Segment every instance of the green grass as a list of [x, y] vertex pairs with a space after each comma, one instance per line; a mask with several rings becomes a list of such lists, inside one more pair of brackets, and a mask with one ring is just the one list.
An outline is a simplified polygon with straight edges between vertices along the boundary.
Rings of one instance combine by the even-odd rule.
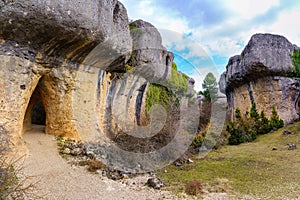
[[[164, 179], [168, 185], [168, 189], [178, 192], [182, 192], [186, 183], [192, 180], [198, 180], [212, 186], [219, 179], [228, 179], [229, 188], [227, 192], [236, 196], [236, 199], [244, 198], [249, 195], [255, 199], [294, 199], [300, 196], [300, 154], [299, 149], [289, 152], [287, 144], [292, 143], [299, 145], [300, 137], [300, 122], [294, 124], [265, 135], [259, 136], [255, 142], [242, 144], [237, 146], [225, 146], [218, 150], [210, 152], [205, 158], [201, 159], [194, 158], [195, 162], [185, 166], [181, 169], [174, 166], [170, 166], [166, 167], [167, 173], [162, 172], [166, 169], [159, 171], [159, 176]], [[291, 130], [293, 135], [282, 135], [283, 129]], [[273, 147], [277, 147], [278, 151], [272, 151]]]

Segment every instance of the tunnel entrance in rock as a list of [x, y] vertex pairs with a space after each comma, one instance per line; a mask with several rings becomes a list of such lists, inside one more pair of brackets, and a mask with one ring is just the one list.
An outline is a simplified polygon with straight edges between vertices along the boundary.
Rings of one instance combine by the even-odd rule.
[[25, 132], [32, 129], [32, 125], [41, 125], [45, 126], [46, 124], [46, 113], [45, 108], [43, 103], [42, 98], [40, 91], [41, 91], [40, 85], [40, 81], [37, 85], [30, 98], [25, 115], [23, 125], [23, 132]]
[[32, 124], [41, 125], [46, 125], [46, 114], [45, 109], [43, 105], [41, 100], [39, 100], [33, 107], [31, 114], [31, 122]]

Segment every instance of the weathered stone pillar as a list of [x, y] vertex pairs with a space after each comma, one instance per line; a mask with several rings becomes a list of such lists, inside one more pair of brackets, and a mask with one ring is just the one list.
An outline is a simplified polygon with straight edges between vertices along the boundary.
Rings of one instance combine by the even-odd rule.
[[[31, 96], [38, 82], [40, 75], [33, 73], [32, 68], [34, 68], [35, 63], [22, 57], [21, 49], [15, 48], [11, 53], [16, 55], [10, 55], [8, 56], [4, 55], [3, 50], [11, 45], [3, 42], [0, 46], [0, 112], [0, 125], [6, 129], [10, 134], [11, 136], [20, 137], [22, 134], [23, 125], [23, 121], [28, 104]], [[7, 50], [5, 53], [8, 54]]]

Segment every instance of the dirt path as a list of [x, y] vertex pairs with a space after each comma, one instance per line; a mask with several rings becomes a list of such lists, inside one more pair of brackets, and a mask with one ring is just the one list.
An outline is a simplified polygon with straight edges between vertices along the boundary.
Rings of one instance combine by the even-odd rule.
[[56, 142], [54, 137], [49, 135], [44, 134], [44, 126], [35, 126], [32, 130], [24, 134], [24, 140], [29, 153], [24, 164], [24, 174], [30, 176], [34, 176], [33, 181], [39, 181], [35, 193], [43, 199], [56, 199], [63, 200], [68, 199], [72, 200], [81, 199], [118, 200], [125, 199], [123, 200], [164, 199], [175, 199], [175, 197], [168, 192], [164, 191], [159, 191], [149, 188], [138, 183], [140, 181], [142, 182], [147, 180], [147, 177], [138, 178], [135, 180], [125, 180], [122, 182], [113, 181], [96, 174], [91, 174], [82, 167], [72, 166], [58, 154]]

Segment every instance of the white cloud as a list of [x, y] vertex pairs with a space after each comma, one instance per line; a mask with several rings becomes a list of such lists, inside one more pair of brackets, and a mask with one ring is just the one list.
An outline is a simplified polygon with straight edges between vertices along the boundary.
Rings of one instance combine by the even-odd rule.
[[[125, 4], [131, 19], [142, 19], [151, 23], [158, 28], [169, 30], [165, 31], [160, 30], [163, 38], [163, 42], [165, 46], [179, 52], [186, 52], [182, 55], [186, 60], [195, 56], [204, 57], [211, 56], [230, 57], [237, 54], [240, 54], [244, 47], [248, 42], [251, 36], [256, 33], [264, 33], [268, 32], [282, 35], [286, 37], [293, 43], [300, 45], [300, 28], [297, 19], [300, 19], [299, 4], [294, 6], [283, 6], [283, 1], [277, 0], [245, 0], [241, 1], [233, 0], [220, 1], [219, 6], [225, 9], [226, 16], [226, 20], [219, 23], [215, 23], [207, 27], [198, 23], [198, 26], [189, 26], [194, 18], [187, 18], [177, 12], [177, 10], [172, 10], [168, 7], [160, 7], [154, 4], [155, 0], [119, 0]], [[192, 35], [187, 39], [181, 35], [190, 33]], [[199, 75], [195, 71], [194, 77], [202, 81]], [[193, 1], [199, 3], [199, 9], [201, 6], [201, 0]], [[225, 62], [223, 70], [225, 70], [226, 63]], [[203, 68], [211, 71], [211, 68]], [[186, 10], [187, 14], [190, 11]], [[258, 16], [263, 18], [257, 18]]]
[[208, 53], [206, 49], [197, 42], [192, 40], [191, 38], [182, 34], [170, 30], [162, 29], [163, 30], [159, 30], [163, 38], [163, 43], [167, 48], [175, 50], [178, 52], [184, 52], [181, 56], [187, 59], [195, 57], [208, 57]]
[[294, 9], [283, 12], [279, 17], [277, 21], [268, 28], [270, 32], [282, 35], [286, 37], [293, 43], [298, 45], [299, 47], [300, 45], [300, 28], [298, 19], [300, 19], [300, 15], [299, 8], [294, 8]]
[[264, 13], [274, 6], [278, 6], [279, 4], [279, 0], [239, 0], [241, 1], [233, 0], [226, 0], [225, 7], [226, 7], [236, 16], [240, 19], [242, 18], [245, 19], [250, 19], [256, 17], [256, 16]]
[[140, 1], [132, 0], [119, 0], [126, 6], [128, 13], [129, 17], [132, 21], [133, 20], [141, 19], [151, 23], [157, 28], [166, 29], [181, 33], [185, 33], [189, 32], [188, 20], [183, 17], [177, 12], [175, 10], [171, 10], [166, 8], [163, 8], [156, 6], [152, 0], [138, 0]]

